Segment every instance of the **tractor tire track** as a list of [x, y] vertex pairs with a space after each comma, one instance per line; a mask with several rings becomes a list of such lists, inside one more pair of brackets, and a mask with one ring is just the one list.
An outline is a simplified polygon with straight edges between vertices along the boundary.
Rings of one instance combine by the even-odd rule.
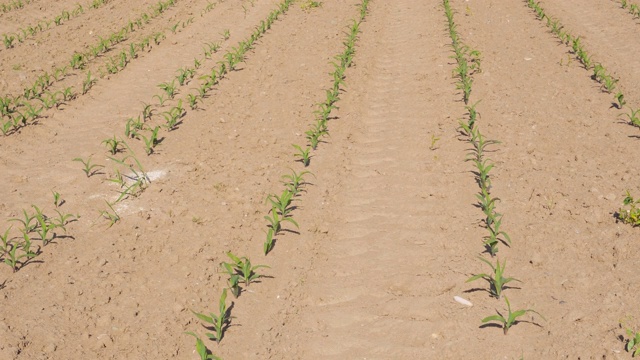
[[[388, 3], [372, 2], [370, 15], [362, 26], [362, 48], [356, 55], [356, 68], [353, 76], [347, 75], [345, 100], [340, 109], [337, 122], [359, 122], [338, 125], [332, 136], [350, 126], [358, 128], [342, 145], [347, 159], [337, 170], [342, 180], [333, 201], [335, 210], [329, 214], [329, 236], [316, 245], [318, 255], [300, 290], [302, 307], [283, 336], [299, 346], [294, 352], [299, 358], [426, 358], [437, 336], [447, 316], [445, 307], [451, 303], [452, 290], [460, 283], [442, 283], [440, 274], [451, 272], [457, 262], [466, 262], [464, 242], [478, 229], [474, 226], [456, 229], [448, 225], [452, 219], [461, 218], [460, 224], [472, 224], [477, 220], [472, 205], [474, 188], [467, 185], [473, 181], [463, 164], [464, 145], [455, 138], [455, 121], [441, 111], [449, 104], [455, 104], [456, 94], [449, 92], [430, 98], [425, 95], [435, 89], [449, 89], [446, 40], [440, 26], [438, 4], [401, 1]], [[441, 145], [430, 151], [430, 134], [441, 135]], [[445, 191], [446, 188], [462, 189], [455, 192]], [[425, 63], [440, 64], [428, 68]], [[327, 169], [316, 173], [320, 178]]]

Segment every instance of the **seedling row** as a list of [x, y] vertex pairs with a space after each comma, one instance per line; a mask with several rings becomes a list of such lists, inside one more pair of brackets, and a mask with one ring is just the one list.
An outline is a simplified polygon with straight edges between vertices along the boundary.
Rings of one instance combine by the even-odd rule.
[[[502, 229], [503, 214], [497, 212], [496, 208], [499, 198], [493, 196], [491, 192], [492, 186], [490, 172], [495, 168], [495, 164], [487, 155], [487, 147], [499, 144], [499, 141], [486, 139], [480, 131], [478, 124], [479, 113], [476, 108], [480, 101], [470, 104], [470, 98], [474, 75], [481, 72], [480, 52], [472, 49], [463, 42], [457, 30], [453, 11], [448, 0], [443, 0], [443, 5], [448, 25], [448, 29], [454, 54], [451, 58], [455, 59], [457, 65], [453, 72], [457, 81], [456, 88], [462, 91], [465, 106], [467, 119], [459, 119], [460, 131], [472, 148], [467, 155], [466, 161], [471, 161], [475, 166], [476, 181], [480, 191], [476, 196], [478, 200], [478, 206], [484, 214], [484, 226], [488, 233], [483, 239], [484, 250], [493, 258], [497, 256], [499, 244], [510, 246], [511, 240], [508, 234]], [[518, 318], [533, 313], [545, 318], [533, 309], [523, 309], [512, 311], [510, 301], [503, 293], [509, 283], [520, 280], [505, 275], [506, 259], [501, 262], [499, 258], [495, 259], [495, 264], [479, 255], [479, 260], [488, 265], [492, 271], [485, 273], [475, 274], [468, 278], [466, 282], [471, 282], [482, 279], [490, 285], [486, 291], [492, 297], [500, 300], [503, 296], [507, 307], [507, 312], [488, 316], [480, 320], [483, 325], [494, 321], [500, 324], [505, 335], [512, 326], [518, 323]]]
[[12, 1], [5, 2], [1, 4], [0, 5], [0, 10], [3, 14], [6, 13], [16, 10], [24, 8], [25, 6], [36, 1], [37, 0], [10, 0]]
[[[581, 37], [573, 35], [567, 30], [564, 27], [558, 19], [555, 19], [548, 15], [540, 3], [532, 0], [526, 0], [528, 5], [535, 13], [538, 19], [542, 21], [546, 20], [546, 24], [550, 31], [560, 39], [563, 44], [571, 47], [571, 50], [587, 71], [592, 70], [593, 72], [592, 78], [601, 84], [604, 92], [614, 94], [614, 102], [618, 109], [622, 109], [626, 106], [628, 111], [620, 116], [625, 116], [631, 126], [640, 127], [640, 108], [635, 109], [627, 104], [624, 93], [616, 87], [619, 80], [609, 73], [603, 64], [593, 60], [591, 55], [586, 51], [581, 41]], [[640, 209], [638, 206], [640, 200], [636, 200], [628, 190], [623, 202], [623, 207], [618, 210], [616, 214], [617, 218], [624, 223], [634, 226], [640, 226]], [[629, 7], [634, 14], [638, 11], [638, 6], [623, 0], [620, 5], [624, 8]]]
[[[72, 19], [79, 17], [85, 13], [85, 8], [81, 4], [77, 4], [73, 9], [62, 10], [60, 14], [50, 19], [39, 20], [37, 24], [27, 26], [26, 28], [20, 28], [16, 31], [8, 33], [1, 34], [5, 48], [6, 49], [11, 49], [15, 47], [16, 43], [22, 44], [26, 40], [40, 33], [42, 33], [56, 26], [60, 26], [65, 24]], [[110, 0], [94, 0], [86, 7], [90, 9], [97, 9], [108, 3]]]
[[[306, 134], [309, 142], [305, 149], [298, 145], [293, 145], [300, 153], [295, 154], [296, 162], [301, 162], [304, 168], [308, 167], [310, 157], [309, 152], [316, 149], [322, 136], [327, 135], [327, 123], [330, 118], [331, 110], [336, 108], [335, 104], [339, 99], [340, 87], [344, 82], [344, 72], [352, 64], [359, 27], [366, 15], [369, 0], [363, 0], [360, 7], [360, 15], [359, 20], [353, 20], [346, 40], [344, 52], [334, 58], [339, 62], [332, 62], [335, 69], [332, 74], [333, 82], [332, 88], [327, 90], [327, 99], [318, 105], [315, 122]], [[265, 265], [252, 265], [249, 259], [245, 257], [238, 257], [230, 252], [226, 254], [232, 261], [222, 263], [223, 272], [228, 275], [227, 286], [223, 291], [219, 303], [218, 313], [206, 315], [201, 313], [193, 313], [208, 326], [216, 332], [204, 334], [210, 339], [219, 343], [230, 323], [232, 317], [226, 304], [227, 289], [237, 298], [242, 291], [241, 285], [247, 288], [253, 281], [263, 276], [256, 271], [260, 268], [269, 268]], [[293, 202], [298, 201], [306, 182], [304, 176], [313, 174], [306, 170], [298, 172], [291, 170], [291, 172], [282, 176], [284, 188], [280, 194], [274, 193], [267, 195], [266, 201], [271, 207], [269, 214], [264, 217], [267, 221], [266, 239], [263, 245], [263, 251], [266, 257], [274, 248], [276, 238], [283, 230], [282, 223], [286, 221], [298, 228], [298, 223], [294, 220], [292, 212], [296, 207]], [[193, 332], [186, 333], [196, 338], [196, 351], [203, 360], [219, 358], [210, 352], [199, 335]], [[316, 135], [318, 129], [322, 130], [322, 134]]]
[[[82, 71], [95, 61], [104, 57], [106, 52], [111, 52], [120, 44], [125, 42], [133, 32], [141, 30], [154, 19], [159, 17], [176, 4], [176, 0], [160, 1], [147, 12], [143, 13], [134, 20], [129, 22], [119, 30], [112, 33], [106, 38], [102, 38], [95, 44], [83, 52], [74, 53], [68, 64], [57, 68], [50, 72], [46, 71], [39, 75], [33, 83], [25, 88], [22, 94], [0, 97], [0, 129], [5, 136], [17, 132], [20, 128], [35, 123], [42, 117], [45, 110], [56, 108], [88, 93], [98, 80], [95, 73], [87, 69], [83, 82], [75, 88], [70, 85], [53, 91], [52, 86], [70, 76], [76, 71]], [[154, 45], [158, 45], [167, 37], [163, 31], [145, 36], [138, 43], [131, 43], [117, 55], [109, 57], [97, 70], [101, 78], [121, 71], [143, 51], [151, 51]], [[193, 23], [193, 17], [178, 23], [183, 28]]]

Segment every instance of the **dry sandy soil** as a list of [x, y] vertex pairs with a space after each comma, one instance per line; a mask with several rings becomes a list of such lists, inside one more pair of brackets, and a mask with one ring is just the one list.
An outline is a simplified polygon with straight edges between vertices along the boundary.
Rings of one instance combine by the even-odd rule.
[[[208, 0], [179, 0], [172, 6], [103, 55], [51, 85], [52, 92], [71, 86], [78, 92], [88, 69], [98, 80], [88, 92], [42, 113], [43, 118], [0, 138], [0, 236], [7, 228], [10, 241], [19, 241], [23, 209], [32, 214], [35, 206], [56, 217], [52, 192], [61, 193], [60, 212], [79, 216], [47, 246], [32, 232], [33, 246], [41, 252], [14, 271], [7, 265], [0, 266], [0, 359], [198, 359], [190, 330], [204, 337], [203, 323], [190, 312], [215, 312], [227, 278], [220, 266], [229, 251], [270, 267], [237, 298], [227, 298], [233, 318], [221, 342], [204, 340], [214, 354], [227, 359], [629, 359], [619, 320], [636, 315], [629, 325], [640, 327], [638, 268], [640, 231], [615, 220], [626, 190], [638, 194], [638, 129], [628, 125], [601, 86], [521, 0], [451, 0], [459, 33], [466, 44], [482, 53], [482, 72], [475, 75], [472, 96], [480, 113], [479, 124], [487, 138], [502, 141], [491, 148], [493, 193], [513, 244], [500, 247], [499, 258], [508, 260], [507, 274], [522, 281], [505, 291], [515, 309], [533, 308], [545, 317], [529, 313], [505, 335], [497, 326], [481, 326], [481, 318], [506, 309], [505, 303], [489, 296], [484, 282], [464, 283], [470, 276], [489, 269], [476, 258], [483, 255], [483, 214], [477, 206], [474, 166], [465, 160], [469, 146], [457, 128], [466, 111], [452, 74], [455, 65], [442, 0], [372, 0], [360, 30], [353, 66], [347, 69], [339, 101], [329, 123], [330, 136], [323, 138], [307, 169], [295, 158], [292, 144], [306, 145], [305, 133], [332, 83], [333, 57], [343, 51], [347, 27], [360, 16], [360, 0], [324, 0], [321, 7], [305, 9], [297, 0], [254, 45], [238, 68], [223, 78], [193, 111], [189, 107], [175, 130], [160, 129], [161, 142], [148, 157], [140, 140], [128, 139], [131, 149], [116, 156], [135, 155], [152, 181], [145, 190], [112, 205], [120, 219], [112, 225], [101, 214], [119, 195], [119, 188], [109, 180], [118, 168], [102, 141], [112, 137], [123, 138], [126, 119], [139, 116], [144, 103], [152, 106], [151, 127], [164, 123], [162, 114], [200, 86], [206, 74], [278, 7], [274, 0], [224, 0], [207, 10]], [[0, 43], [0, 94], [18, 96], [45, 71], [68, 64], [70, 58], [149, 9], [155, 2], [114, 0], [94, 10], [84, 3], [85, 13], [6, 49]], [[640, 105], [639, 22], [614, 0], [563, 0], [542, 4], [550, 15], [560, 20], [617, 77], [631, 107]], [[287, 222], [268, 256], [263, 254], [269, 194], [283, 191], [281, 177], [292, 170], [312, 172], [292, 211], [300, 229]], [[0, 34], [14, 31], [76, 7], [77, 0], [36, 1], [0, 16]], [[167, 38], [143, 51], [120, 72], [100, 77], [105, 61], [142, 38], [162, 31]], [[179, 87], [176, 97], [159, 106], [160, 83], [173, 81], [179, 68], [193, 66], [195, 57], [203, 63], [189, 83]], [[88, 178], [75, 158], [88, 159], [104, 167]], [[205, 59], [203, 47], [217, 41], [221, 49]], [[454, 295], [470, 300], [472, 308], [454, 301]]]

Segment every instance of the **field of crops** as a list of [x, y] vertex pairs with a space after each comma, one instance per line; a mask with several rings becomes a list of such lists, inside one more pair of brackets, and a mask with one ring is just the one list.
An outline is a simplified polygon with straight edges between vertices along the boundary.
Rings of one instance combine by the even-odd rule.
[[634, 283], [640, 257], [640, 189], [637, 153], [640, 130], [640, 62], [640, 0], [574, 0], [539, 2], [531, 0], [132, 0], [0, 0], [0, 167], [0, 359], [629, 359], [640, 350], [640, 285]]

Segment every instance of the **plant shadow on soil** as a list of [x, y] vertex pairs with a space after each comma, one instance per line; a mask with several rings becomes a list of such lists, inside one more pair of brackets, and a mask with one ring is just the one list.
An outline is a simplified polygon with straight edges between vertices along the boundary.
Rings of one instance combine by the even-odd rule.
[[[543, 328], [543, 326], [534, 321], [526, 320], [517, 320], [510, 326], [512, 327], [518, 324], [522, 323], [526, 323], [534, 325], [540, 328]], [[491, 327], [503, 329], [503, 325], [496, 323], [485, 323], [487, 324], [482, 324], [478, 327], [482, 329]]]
[[[477, 287], [478, 288], [473, 288], [463, 291], [463, 293], [471, 293], [481, 291], [487, 292], [487, 293], [491, 299], [492, 298], [494, 297], [491, 295], [491, 291], [487, 288], [483, 288]], [[521, 290], [521, 288], [520, 287], [512, 286], [503, 286], [502, 290], [510, 289], [514, 289]]]

